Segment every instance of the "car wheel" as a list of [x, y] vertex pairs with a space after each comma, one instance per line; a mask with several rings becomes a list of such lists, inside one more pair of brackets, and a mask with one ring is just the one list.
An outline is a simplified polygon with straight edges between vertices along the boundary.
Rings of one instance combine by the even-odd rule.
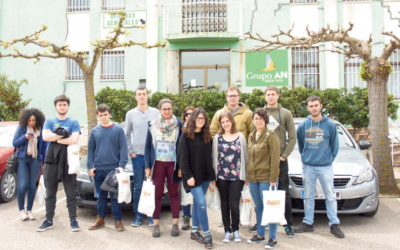
[[16, 196], [17, 192], [17, 181], [16, 174], [14, 173], [10, 173], [7, 171], [5, 171], [2, 176], [0, 180], [0, 203], [4, 203], [12, 201]]
[[379, 207], [379, 201], [378, 199], [378, 204], [375, 210], [367, 213], [359, 214], [366, 217], [372, 217], [376, 215], [378, 211]]

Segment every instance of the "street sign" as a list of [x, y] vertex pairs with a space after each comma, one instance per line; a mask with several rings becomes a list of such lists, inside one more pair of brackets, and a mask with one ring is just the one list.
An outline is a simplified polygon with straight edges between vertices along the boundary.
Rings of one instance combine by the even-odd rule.
[[[127, 27], [138, 26], [146, 25], [146, 11], [126, 11], [126, 19], [125, 19], [123, 27]], [[119, 22], [120, 16], [119, 14], [114, 14], [104, 13], [103, 20], [103, 24], [104, 28], [112, 28], [117, 27]]]

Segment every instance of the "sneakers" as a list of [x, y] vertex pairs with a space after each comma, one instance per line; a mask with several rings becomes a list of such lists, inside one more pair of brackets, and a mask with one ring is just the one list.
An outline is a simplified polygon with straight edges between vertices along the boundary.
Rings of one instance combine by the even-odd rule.
[[181, 228], [183, 230], [189, 230], [190, 228], [190, 217], [188, 216], [184, 216], [183, 220], [183, 224]]
[[266, 243], [265, 248], [268, 249], [274, 248], [276, 247], [278, 243], [277, 244], [277, 240], [269, 239], [270, 240]]
[[261, 238], [257, 236], [259, 235], [254, 235], [251, 239], [247, 240], [247, 243], [251, 244], [263, 242], [265, 241], [265, 238], [263, 237]]
[[49, 229], [53, 228], [53, 222], [48, 220], [45, 220], [42, 225], [38, 228], [37, 229], [38, 232], [43, 232]]
[[197, 241], [199, 243], [203, 244], [204, 242], [204, 237], [197, 231], [195, 232], [191, 232], [190, 240], [191, 239]]
[[159, 225], [155, 225], [154, 227], [152, 236], [155, 238], [156, 238], [160, 237], [160, 226]]
[[286, 235], [286, 237], [292, 238], [295, 237], [295, 233], [292, 227], [293, 226], [287, 225], [285, 226], [284, 227]]
[[29, 220], [34, 221], [32, 220], [36, 220], [36, 219], [32, 212], [31, 211], [27, 211], [27, 213], [26, 213], [29, 219]]
[[303, 222], [300, 226], [294, 229], [295, 234], [296, 233], [299, 233], [314, 232], [314, 228], [313, 225], [310, 225]]
[[153, 227], [154, 225], [154, 221], [152, 217], [148, 217], [148, 225], [149, 227]]
[[224, 227], [224, 225], [222, 219], [218, 222], [218, 227]]
[[80, 228], [77, 221], [75, 220], [73, 221], [72, 221], [70, 225], [71, 225], [71, 228], [72, 232], [76, 232], [80, 231]]
[[178, 224], [173, 224], [172, 227], [171, 231], [171, 235], [172, 237], [176, 237], [179, 236], [180, 232], [179, 231]]
[[330, 233], [334, 235], [336, 236], [334, 237], [341, 238], [345, 238], [345, 235], [344, 234], [339, 227], [339, 225], [338, 224], [335, 224], [331, 225], [330, 229]]
[[240, 236], [238, 231], [236, 231], [233, 233], [234, 239], [234, 241], [238, 243], [242, 241], [241, 237]]
[[211, 234], [207, 235], [206, 235], [204, 240], [204, 244], [205, 248], [210, 249], [213, 247], [212, 238]]
[[[253, 225], [255, 226], [249, 228], [248, 231], [252, 233], [257, 233], [257, 224]], [[266, 231], [268, 229], [268, 225], [266, 225], [265, 227]]]
[[[134, 227], [139, 227], [143, 222], [143, 218], [136, 216], [136, 217], [132, 222], [131, 226]], [[150, 219], [149, 221], [149, 226], [150, 224]]]
[[232, 238], [232, 234], [229, 232], [225, 232], [225, 236], [222, 241], [224, 243], [230, 243], [230, 242]]
[[26, 214], [25, 210], [21, 210], [20, 213], [20, 217], [21, 221], [25, 221], [29, 219], [27, 214]]

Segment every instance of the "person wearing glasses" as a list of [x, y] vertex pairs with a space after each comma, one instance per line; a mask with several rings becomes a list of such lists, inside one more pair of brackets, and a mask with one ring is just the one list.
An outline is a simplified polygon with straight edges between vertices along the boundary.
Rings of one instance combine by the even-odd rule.
[[[182, 206], [183, 216], [183, 223], [181, 229], [184, 230], [188, 230], [190, 229], [191, 209], [191, 205], [185, 205], [187, 206]], [[187, 129], [187, 126], [190, 118], [195, 108], [191, 106], [189, 106], [185, 108], [182, 113], [182, 121], [184, 122], [183, 124], [182, 131], [184, 134]]]
[[144, 157], [146, 169], [145, 174], [147, 178], [151, 177], [155, 188], [155, 210], [153, 214], [154, 228], [152, 236], [156, 238], [161, 236], [159, 223], [161, 208], [161, 203], [164, 192], [164, 187], [165, 179], [167, 179], [167, 186], [169, 194], [173, 221], [171, 236], [175, 237], [179, 235], [178, 223], [180, 210], [180, 203], [179, 188], [181, 173], [177, 159], [177, 150], [179, 145], [179, 141], [182, 131], [182, 122], [173, 113], [173, 105], [171, 100], [167, 99], [161, 99], [158, 106], [161, 113], [153, 121], [149, 122], [149, 127], [146, 140]]

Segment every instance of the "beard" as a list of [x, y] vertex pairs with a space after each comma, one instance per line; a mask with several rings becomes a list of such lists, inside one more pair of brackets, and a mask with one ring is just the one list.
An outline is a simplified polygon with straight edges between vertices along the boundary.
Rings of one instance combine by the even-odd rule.
[[57, 112], [58, 114], [62, 116], [67, 114], [68, 111], [66, 111], [63, 113], [62, 113], [58, 111]]

